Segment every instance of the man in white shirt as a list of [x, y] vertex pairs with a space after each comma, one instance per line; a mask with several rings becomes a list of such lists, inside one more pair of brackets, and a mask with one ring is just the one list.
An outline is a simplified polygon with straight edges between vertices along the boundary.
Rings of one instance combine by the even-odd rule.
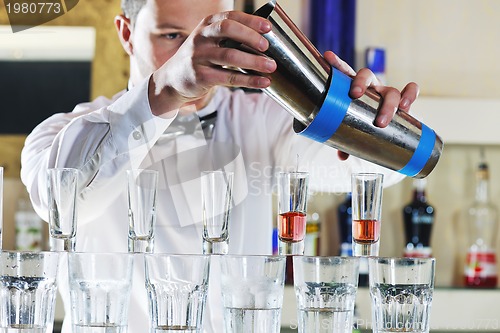
[[[160, 174], [155, 241], [155, 253], [200, 253], [202, 249], [200, 200], [198, 180], [201, 170], [222, 169], [235, 171], [234, 205], [231, 218], [229, 252], [237, 254], [271, 254], [273, 178], [276, 172], [296, 167], [297, 155], [300, 159], [299, 169], [311, 172], [310, 186], [315, 191], [345, 192], [350, 190], [350, 173], [362, 171], [376, 171], [386, 173], [385, 184], [389, 185], [401, 179], [400, 175], [353, 157], [349, 158], [333, 149], [294, 134], [291, 116], [264, 94], [231, 90], [227, 87], [265, 88], [271, 83], [265, 76], [245, 74], [227, 70], [223, 66], [244, 68], [256, 73], [271, 73], [277, 68], [274, 61], [261, 56], [223, 47], [221, 41], [231, 39], [261, 51], [269, 47], [262, 35], [270, 30], [270, 24], [266, 19], [232, 10], [233, 0], [122, 0], [124, 14], [116, 17], [115, 22], [122, 45], [131, 58], [129, 88], [110, 99], [100, 97], [92, 102], [78, 105], [71, 113], [56, 114], [40, 124], [28, 137], [22, 155], [21, 177], [29, 192], [36, 211], [47, 221], [47, 197], [46, 168], [71, 167], [81, 170], [78, 207], [77, 251], [127, 252], [128, 227], [125, 170], [135, 168], [157, 169]], [[371, 71], [364, 69], [356, 73], [333, 53], [327, 52], [324, 56], [331, 65], [354, 77], [350, 92], [353, 98], [360, 97], [369, 85], [381, 94], [384, 102], [375, 122], [377, 126], [384, 127], [391, 120], [396, 108], [408, 111], [418, 94], [418, 86], [411, 82], [401, 91], [380, 85]], [[143, 333], [149, 329], [147, 301], [142, 266], [136, 265], [129, 312], [129, 333]], [[205, 315], [205, 332], [222, 332], [222, 315], [217, 265], [211, 265], [210, 295]], [[65, 299], [66, 318], [62, 332], [70, 332], [70, 300]], [[67, 282], [61, 278], [59, 287], [63, 295], [67, 295]]]

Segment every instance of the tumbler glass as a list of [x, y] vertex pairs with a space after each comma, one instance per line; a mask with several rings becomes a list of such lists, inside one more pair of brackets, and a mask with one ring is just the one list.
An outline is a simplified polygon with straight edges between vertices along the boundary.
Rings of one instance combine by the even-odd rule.
[[128, 309], [132, 282], [133, 254], [127, 253], [84, 253], [70, 252], [68, 256], [68, 266], [72, 321], [72, 333], [126, 333], [128, 322]]
[[146, 287], [148, 294], [151, 326], [150, 333], [160, 333], [177, 332], [194, 333], [203, 332], [202, 322], [208, 289], [210, 255], [155, 254], [145, 254]]
[[351, 333], [353, 329], [354, 308], [357, 291], [360, 257], [326, 257], [304, 256], [293, 256], [294, 286], [297, 300], [298, 320], [298, 333]]
[[397, 332], [428, 333], [429, 329], [430, 313], [433, 295], [435, 268], [435, 258], [397, 258], [369, 257], [368, 261], [369, 267], [370, 293], [372, 301], [373, 333]]
[[57, 285], [57, 275], [59, 264], [59, 252], [25, 252], [3, 251], [0, 255], [0, 331], [12, 333], [16, 332], [23, 333], [52, 333], [55, 309]]
[[221, 285], [224, 313], [225, 333], [280, 333], [281, 310], [283, 303], [283, 296], [286, 256], [249, 256], [225, 255], [220, 257], [221, 263]]

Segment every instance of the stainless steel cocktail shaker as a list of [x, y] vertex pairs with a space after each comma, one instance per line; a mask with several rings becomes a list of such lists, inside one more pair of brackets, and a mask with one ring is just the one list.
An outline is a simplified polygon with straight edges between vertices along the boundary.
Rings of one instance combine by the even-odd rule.
[[338, 70], [331, 67], [305, 35], [301, 32], [275, 1], [270, 1], [253, 14], [269, 19], [273, 30], [263, 36], [269, 41], [270, 47], [264, 54], [277, 62], [277, 70], [270, 75], [272, 84], [263, 91], [284, 107], [295, 119], [293, 128], [296, 132], [350, 154], [412, 177], [421, 178], [425, 177], [435, 168], [443, 148], [443, 143], [440, 137], [430, 128], [405, 112], [398, 110], [390, 124], [385, 128], [376, 127], [373, 123], [379, 106], [380, 96], [375, 92], [370, 90], [359, 99], [351, 99], [348, 94], [352, 79]]

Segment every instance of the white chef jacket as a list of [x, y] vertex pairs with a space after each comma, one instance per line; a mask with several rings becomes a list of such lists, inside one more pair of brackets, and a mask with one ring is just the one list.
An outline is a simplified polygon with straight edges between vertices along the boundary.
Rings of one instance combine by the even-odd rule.
[[[47, 195], [46, 168], [71, 167], [80, 169], [76, 250], [92, 252], [127, 252], [128, 223], [125, 170], [133, 168], [157, 169], [160, 175], [155, 234], [155, 253], [202, 253], [201, 205], [199, 175], [202, 170], [221, 169], [235, 172], [234, 201], [229, 228], [229, 254], [272, 254], [272, 197], [274, 175], [280, 171], [297, 169], [310, 172], [310, 191], [345, 192], [350, 190], [350, 174], [354, 172], [380, 172], [385, 174], [384, 184], [388, 186], [404, 178], [400, 174], [353, 157], [344, 162], [338, 159], [336, 150], [295, 134], [292, 128], [292, 117], [266, 95], [219, 87], [208, 105], [197, 113], [200, 117], [216, 110], [218, 114], [213, 137], [207, 141], [199, 128], [191, 135], [172, 136], [168, 134], [179, 115], [170, 119], [154, 116], [151, 112], [148, 99], [148, 79], [129, 91], [117, 94], [110, 100], [101, 96], [92, 102], [77, 105], [73, 112], [55, 114], [37, 126], [27, 138], [22, 153], [21, 179], [29, 191], [35, 210], [47, 222]], [[142, 258], [137, 254], [134, 269], [134, 279], [129, 310], [129, 333], [143, 333], [149, 329], [149, 321]], [[222, 307], [220, 298], [218, 261], [214, 256], [212, 260], [204, 332], [222, 332]], [[66, 315], [62, 333], [70, 333], [70, 308], [66, 268], [63, 264], [60, 271], [59, 288], [64, 301]]]

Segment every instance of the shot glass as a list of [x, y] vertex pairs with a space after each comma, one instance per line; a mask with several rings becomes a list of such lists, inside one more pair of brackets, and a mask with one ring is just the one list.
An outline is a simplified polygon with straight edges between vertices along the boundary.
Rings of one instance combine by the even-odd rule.
[[48, 333], [52, 332], [54, 319], [57, 285], [57, 275], [59, 264], [59, 252], [25, 252], [3, 251], [0, 255], [0, 332]]
[[359, 263], [360, 257], [333, 257], [293, 256], [294, 276], [294, 287], [297, 300], [298, 328], [298, 333], [351, 333], [353, 329], [354, 313], [354, 308], [358, 284]]
[[232, 202], [233, 172], [215, 171], [204, 171], [201, 176], [201, 183], [203, 231], [203, 253], [208, 254], [227, 254], [228, 250], [229, 238], [228, 227]]
[[263, 333], [280, 333], [281, 310], [283, 303], [283, 296], [286, 256], [242, 256], [226, 255], [221, 257], [221, 287], [224, 312], [224, 333]]
[[202, 324], [208, 289], [209, 269], [210, 257], [206, 255], [145, 254], [145, 265], [146, 285], [149, 301], [150, 333], [167, 332], [185, 332], [194, 333], [203, 332]]
[[308, 182], [309, 174], [306, 172], [285, 172], [278, 175], [278, 219], [277, 223], [278, 229], [278, 251], [279, 255], [303, 255], [305, 246], [304, 240], [306, 231], [306, 218], [308, 187]]
[[374, 173], [361, 173], [352, 175], [352, 236], [353, 256], [378, 256], [380, 243], [381, 219], [382, 198], [383, 190], [383, 175]]
[[132, 170], [127, 170], [127, 183], [128, 205], [129, 226], [128, 239], [128, 251], [132, 253], [141, 253], [139, 252], [152, 253], [154, 250], [154, 231], [156, 219], [157, 190], [158, 188], [158, 171], [154, 170], [136, 169]]
[[68, 266], [71, 307], [72, 333], [102, 333], [106, 332], [119, 333], [127, 333], [128, 311], [132, 281], [133, 259], [134, 254], [126, 253], [88, 253], [70, 252], [68, 256]]
[[48, 198], [49, 220], [50, 249], [54, 251], [74, 251], [76, 243], [77, 204], [78, 174], [78, 170], [71, 168], [53, 168], [48, 170]]
[[373, 333], [395, 332], [428, 333], [431, 307], [433, 295], [435, 268], [435, 258], [397, 258], [369, 257], [368, 261], [369, 267], [370, 292], [372, 303], [372, 311]]

